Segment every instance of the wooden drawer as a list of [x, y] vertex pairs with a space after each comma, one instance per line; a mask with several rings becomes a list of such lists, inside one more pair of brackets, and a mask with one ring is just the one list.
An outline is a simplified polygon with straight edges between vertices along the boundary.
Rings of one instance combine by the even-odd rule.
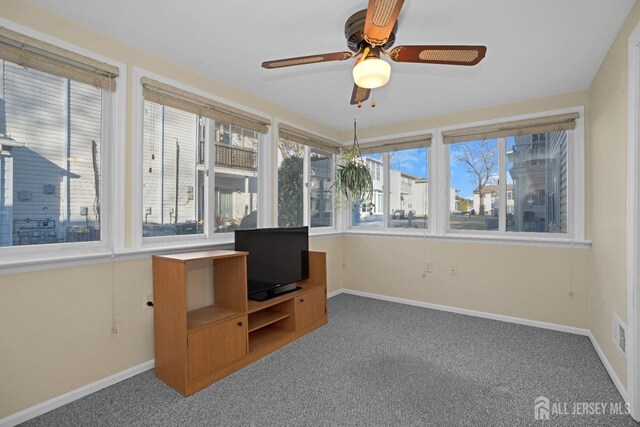
[[320, 288], [299, 296], [295, 297], [295, 318], [296, 330], [302, 329], [315, 323], [323, 318], [326, 314], [326, 296], [323, 288]]
[[208, 328], [188, 334], [188, 378], [191, 380], [222, 367], [228, 364], [244, 357], [247, 353], [247, 327], [248, 323], [246, 315], [225, 322], [214, 325]]

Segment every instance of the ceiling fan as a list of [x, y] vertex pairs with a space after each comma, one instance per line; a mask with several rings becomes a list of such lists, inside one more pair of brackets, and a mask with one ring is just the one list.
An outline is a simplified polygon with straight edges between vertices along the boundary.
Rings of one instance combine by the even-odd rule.
[[348, 47], [351, 51], [338, 52], [289, 58], [262, 62], [262, 68], [273, 69], [315, 63], [345, 60], [358, 57], [353, 69], [354, 85], [350, 103], [359, 107], [367, 100], [372, 89], [385, 85], [390, 77], [391, 68], [388, 62], [380, 59], [381, 53], [396, 62], [410, 62], [435, 64], [472, 66], [478, 64], [486, 55], [486, 46], [456, 45], [416, 45], [398, 46], [389, 51], [394, 42], [397, 29], [397, 18], [405, 0], [369, 0], [368, 8], [355, 13], [345, 22], [345, 35]]

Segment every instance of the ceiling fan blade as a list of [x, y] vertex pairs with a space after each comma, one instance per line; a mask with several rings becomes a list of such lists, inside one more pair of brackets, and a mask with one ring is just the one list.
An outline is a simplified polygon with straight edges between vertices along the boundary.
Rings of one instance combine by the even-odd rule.
[[389, 37], [397, 20], [401, 8], [405, 0], [369, 0], [364, 30], [365, 38], [373, 47], [384, 45]]
[[397, 62], [408, 62], [472, 66], [478, 64], [485, 56], [487, 48], [483, 46], [428, 45], [415, 45], [413, 46], [400, 46], [393, 48], [389, 54], [391, 59]]
[[350, 103], [352, 105], [360, 104], [368, 99], [371, 91], [370, 89], [362, 88], [354, 84], [352, 95]]
[[306, 56], [289, 58], [263, 62], [261, 67], [268, 69], [272, 69], [300, 65], [315, 63], [335, 61], [340, 61], [352, 58], [353, 56], [353, 52], [339, 52]]

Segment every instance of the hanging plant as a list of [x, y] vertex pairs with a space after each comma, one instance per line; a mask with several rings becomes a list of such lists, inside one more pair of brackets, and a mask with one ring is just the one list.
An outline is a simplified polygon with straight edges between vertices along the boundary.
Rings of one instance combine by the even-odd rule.
[[354, 119], [354, 139], [351, 147], [343, 151], [343, 156], [336, 169], [336, 175], [334, 184], [337, 196], [336, 207], [339, 207], [340, 200], [343, 198], [347, 201], [359, 202], [364, 206], [368, 205], [372, 207], [371, 203], [373, 196], [373, 182], [370, 171], [361, 155], [360, 147], [357, 139], [356, 124]]

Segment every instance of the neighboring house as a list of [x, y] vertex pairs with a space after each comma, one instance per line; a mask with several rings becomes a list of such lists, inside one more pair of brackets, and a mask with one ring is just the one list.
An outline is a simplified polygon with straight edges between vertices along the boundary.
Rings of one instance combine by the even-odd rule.
[[[485, 215], [493, 215], [498, 210], [499, 192], [499, 185], [485, 185], [482, 189], [484, 211]], [[513, 213], [515, 209], [513, 197], [513, 185], [509, 184], [507, 186], [507, 200], [506, 209], [507, 213]], [[473, 193], [473, 208], [478, 215], [481, 211], [479, 188], [476, 188]]]
[[216, 223], [218, 231], [226, 231], [230, 228], [241, 226], [247, 228], [257, 227], [258, 192], [257, 163], [258, 137], [256, 132], [233, 126], [219, 123], [216, 132], [215, 156], [216, 216]]
[[[426, 216], [428, 211], [428, 179], [420, 177], [391, 168], [389, 177], [390, 183], [390, 208], [389, 212], [393, 216], [404, 218], [411, 212], [414, 218], [422, 218]], [[384, 210], [383, 175], [383, 166], [381, 160], [366, 157], [365, 162], [371, 173], [374, 191], [373, 200], [373, 214], [383, 214]], [[362, 216], [368, 216], [369, 212], [363, 212]]]
[[449, 195], [449, 208], [450, 212], [459, 211], [460, 211], [457, 200], [457, 195], [459, 191], [459, 190], [452, 188], [450, 188]]
[[[143, 196], [145, 214], [144, 219], [145, 237], [172, 234], [190, 234], [203, 232], [202, 226], [205, 216], [205, 168], [207, 136], [206, 120], [192, 114], [145, 101], [144, 182]], [[257, 136], [254, 132], [217, 122], [213, 137], [215, 184], [215, 221], [216, 231], [229, 231], [240, 226], [255, 227], [257, 215], [249, 215], [257, 209]]]
[[512, 167], [508, 170], [513, 182], [514, 191], [513, 195], [515, 204], [518, 208], [515, 217], [515, 223], [516, 229], [526, 231], [548, 231], [567, 232], [567, 133], [562, 131], [543, 134], [535, 134], [516, 137], [513, 149], [506, 154]]
[[0, 61], [0, 134], [4, 135], [0, 157], [0, 245], [5, 246], [92, 240], [99, 240], [100, 224], [100, 186], [99, 179], [102, 92], [96, 87], [19, 66], [8, 62]]

